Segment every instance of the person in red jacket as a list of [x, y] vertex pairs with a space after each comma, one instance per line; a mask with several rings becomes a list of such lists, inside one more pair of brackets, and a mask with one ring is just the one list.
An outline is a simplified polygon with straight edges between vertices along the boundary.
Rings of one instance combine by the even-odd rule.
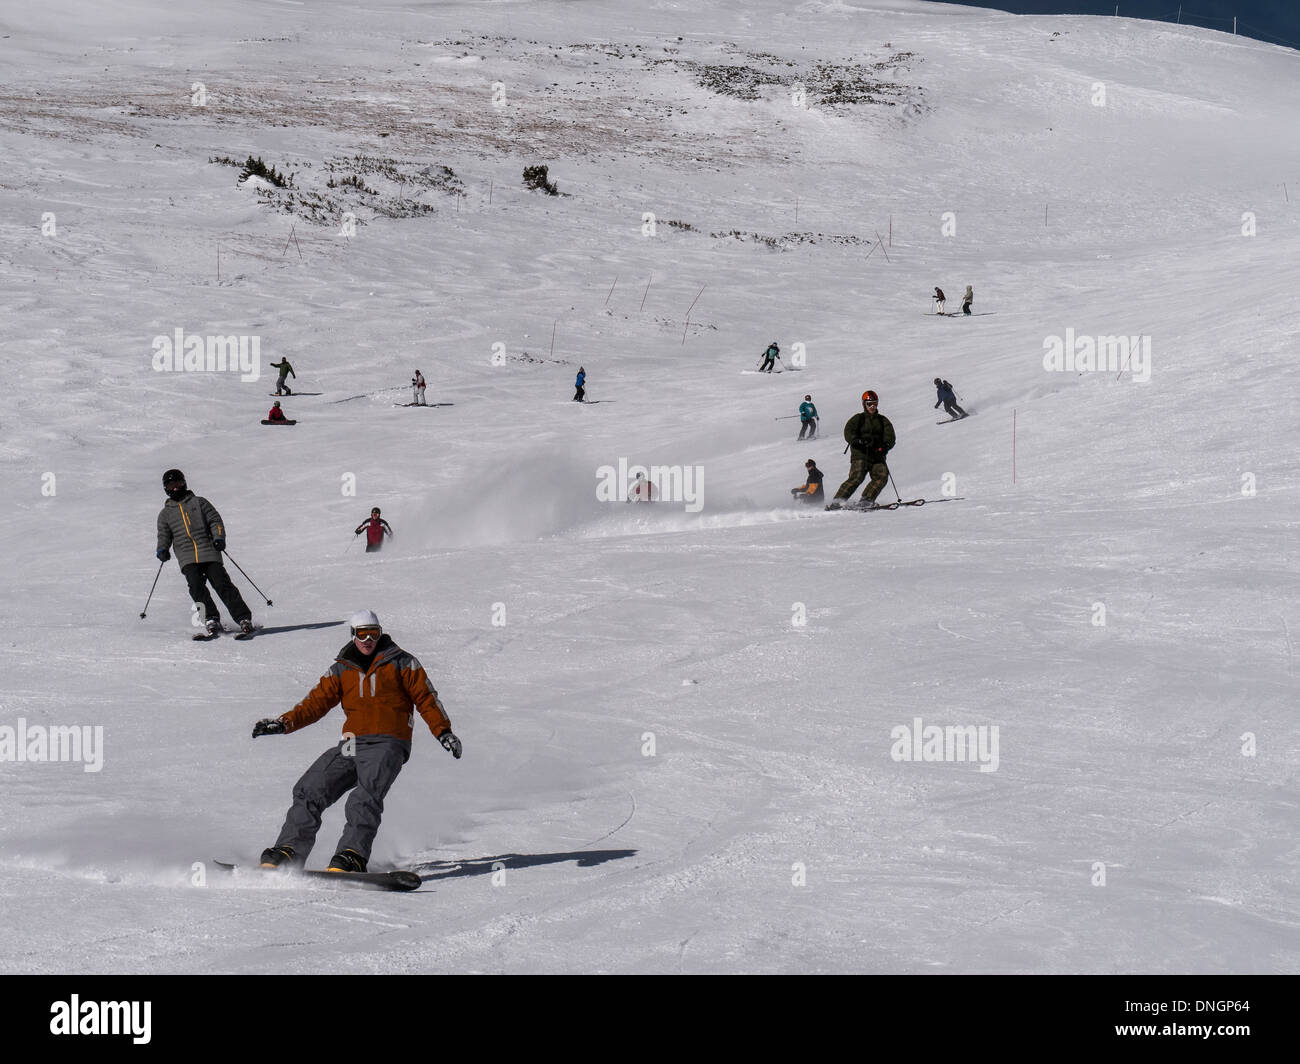
[[363, 522], [354, 530], [354, 534], [359, 535], [364, 531], [367, 536], [366, 552], [376, 552], [382, 549], [384, 535], [392, 536], [392, 530], [386, 521], [381, 518], [379, 507], [372, 508], [370, 519]]
[[279, 401], [276, 401], [270, 411], [268, 412], [267, 419], [273, 422], [281, 422], [287, 420]]
[[332, 664], [308, 695], [286, 714], [257, 721], [251, 736], [286, 734], [315, 723], [341, 703], [345, 715], [342, 742], [322, 753], [293, 787], [293, 801], [276, 843], [261, 854], [261, 868], [301, 867], [313, 847], [325, 810], [351, 791], [345, 807], [346, 824], [328, 871], [365, 873], [380, 823], [386, 794], [410, 756], [414, 713], [418, 712], [441, 745], [458, 760], [463, 748], [430, 680], [420, 662], [385, 634], [374, 611], [362, 610], [350, 617], [351, 640], [340, 650]]

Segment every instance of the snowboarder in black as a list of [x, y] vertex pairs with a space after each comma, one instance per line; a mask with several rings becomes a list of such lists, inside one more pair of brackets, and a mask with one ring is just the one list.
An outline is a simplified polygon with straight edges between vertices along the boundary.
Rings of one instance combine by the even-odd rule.
[[937, 390], [937, 400], [934, 406], [935, 410], [942, 403], [946, 411], [954, 420], [968, 416], [956, 402], [956, 396], [952, 385], [948, 381], [935, 378], [933, 382]]
[[803, 503], [820, 503], [824, 501], [823, 475], [812, 458], [805, 463], [806, 471], [806, 483], [799, 487], [791, 489], [791, 494]]

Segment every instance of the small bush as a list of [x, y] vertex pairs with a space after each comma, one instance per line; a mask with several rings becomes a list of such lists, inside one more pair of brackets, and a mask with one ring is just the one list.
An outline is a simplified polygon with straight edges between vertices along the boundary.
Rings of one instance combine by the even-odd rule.
[[551, 195], [558, 195], [557, 183], [548, 181], [548, 168], [545, 164], [526, 167], [523, 172], [523, 178], [525, 186], [530, 189], [536, 189], [544, 191]]
[[255, 158], [250, 155], [245, 163], [239, 179], [241, 182], [252, 176], [257, 176], [267, 181], [278, 188], [285, 188], [291, 186], [291, 180], [280, 173], [273, 167], [268, 168], [260, 157]]

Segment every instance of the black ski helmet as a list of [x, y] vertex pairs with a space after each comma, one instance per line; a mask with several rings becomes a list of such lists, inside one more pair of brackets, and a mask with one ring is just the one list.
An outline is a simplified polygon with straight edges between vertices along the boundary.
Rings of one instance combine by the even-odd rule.
[[941, 385], [941, 382], [942, 383], [940, 378], [935, 378], [933, 382], [936, 386]]
[[182, 471], [178, 469], [168, 469], [162, 476], [162, 482], [164, 486], [170, 483], [178, 482], [184, 483], [186, 479]]
[[372, 516], [374, 515], [378, 515], [381, 513], [380, 508], [374, 506], [371, 511]]

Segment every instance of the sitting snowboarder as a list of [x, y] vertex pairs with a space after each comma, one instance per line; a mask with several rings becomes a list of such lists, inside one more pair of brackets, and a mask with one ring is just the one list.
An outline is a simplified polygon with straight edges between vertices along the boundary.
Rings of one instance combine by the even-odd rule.
[[803, 503], [824, 503], [823, 475], [816, 465], [814, 460], [810, 459], [805, 463], [806, 471], [806, 483], [799, 487], [791, 489], [791, 494]]
[[274, 423], [288, 421], [281, 407], [280, 401], [276, 401], [273, 405], [267, 416], [267, 420]]

